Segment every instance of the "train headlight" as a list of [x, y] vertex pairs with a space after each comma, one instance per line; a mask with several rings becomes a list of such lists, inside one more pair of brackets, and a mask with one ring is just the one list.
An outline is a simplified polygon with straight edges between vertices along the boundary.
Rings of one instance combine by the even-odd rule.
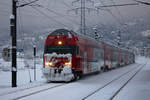
[[72, 63], [70, 62], [65, 62], [65, 66], [69, 66], [68, 67], [72, 66]]
[[45, 62], [45, 65], [49, 67], [53, 66], [53, 63], [51, 62]]
[[58, 45], [62, 45], [62, 41], [58, 41]]

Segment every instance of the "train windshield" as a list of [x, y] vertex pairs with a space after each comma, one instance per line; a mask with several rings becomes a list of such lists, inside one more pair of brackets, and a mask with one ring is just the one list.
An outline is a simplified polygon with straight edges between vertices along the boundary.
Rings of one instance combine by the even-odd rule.
[[54, 52], [58, 54], [68, 54], [69, 53], [73, 55], [77, 55], [78, 53], [78, 46], [68, 45], [60, 45], [62, 46], [58, 45], [60, 46], [56, 45], [54, 46], [50, 45], [52, 46], [45, 46], [44, 54], [45, 53], [54, 53]]
[[51, 33], [50, 35], [68, 35], [69, 33], [69, 35], [73, 34], [69, 31], [64, 29], [61, 29], [57, 30]]

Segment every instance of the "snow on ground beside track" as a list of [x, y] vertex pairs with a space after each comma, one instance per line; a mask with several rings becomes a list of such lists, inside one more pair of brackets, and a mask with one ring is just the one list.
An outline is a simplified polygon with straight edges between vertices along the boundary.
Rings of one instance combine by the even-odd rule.
[[140, 61], [138, 62], [142, 62], [143, 64], [143, 62], [147, 63], [147, 64], [142, 71], [140, 71], [130, 83], [124, 88], [123, 89], [118, 95], [118, 96], [115, 97], [114, 100], [150, 100], [150, 59], [142, 58], [143, 57], [139, 58]]
[[[36, 85], [34, 84], [36, 83], [38, 84], [42, 82], [40, 81], [45, 82], [45, 81], [42, 77], [42, 72], [41, 67], [42, 69], [42, 62], [41, 64], [39, 59], [38, 62], [38, 64], [36, 64], [36, 81], [34, 81], [34, 69], [31, 68], [33, 68], [32, 65], [33, 67], [33, 62], [32, 60], [28, 60], [28, 62], [29, 64], [30, 62], [29, 67], [31, 66], [30, 70], [29, 68], [25, 68], [24, 59], [16, 59], [18, 60], [17, 65], [17, 86], [19, 87], [27, 85], [26, 86], [28, 85], [26, 84], [30, 85], [32, 85], [28, 83], [30, 83], [30, 75], [31, 77], [32, 84]], [[11, 87], [11, 70], [10, 72], [11, 66], [11, 62], [6, 62], [2, 60], [4, 59], [0, 59], [0, 67], [1, 65], [0, 69], [1, 67], [0, 74], [0, 93], [3, 92], [9, 91], [9, 89], [13, 89]]]
[[[3, 91], [5, 91], [5, 88], [7, 90], [11, 88], [11, 72], [1, 72], [0, 75], [0, 92]], [[17, 72], [17, 86], [19, 86], [20, 87], [30, 83], [30, 81], [29, 70], [27, 69], [25, 70], [21, 70]], [[31, 76], [31, 80], [32, 82], [36, 82], [45, 81], [41, 76], [42, 76], [42, 72], [41, 69], [36, 69], [36, 73], [37, 71], [36, 76], [36, 81], [34, 81], [34, 70], [32, 69], [30, 69]]]
[[0, 99], [3, 100], [15, 100], [23, 96], [32, 94], [36, 93], [40, 91], [42, 91], [48, 88], [54, 88], [55, 87], [65, 85], [62, 83], [55, 84], [55, 83], [48, 84], [44, 83], [46, 84], [39, 86], [28, 89], [23, 90], [22, 92], [21, 88], [19, 92], [15, 92], [11, 94], [0, 96]]
[[[136, 72], [136, 71], [140, 68], [136, 69], [129, 73], [125, 75], [119, 79], [114, 82], [113, 82], [106, 87], [100, 90], [85, 100], [108, 100], [117, 92], [119, 88], [125, 84]], [[121, 98], [120, 100], [122, 100]], [[127, 98], [126, 100], [128, 100]]]
[[139, 64], [148, 63], [150, 59], [150, 58], [146, 58], [142, 56], [137, 56], [136, 59], [136, 63], [141, 63]]

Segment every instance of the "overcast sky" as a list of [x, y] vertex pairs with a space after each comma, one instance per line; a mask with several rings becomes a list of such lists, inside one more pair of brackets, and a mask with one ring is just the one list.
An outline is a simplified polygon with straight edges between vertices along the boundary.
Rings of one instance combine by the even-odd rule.
[[[23, 32], [27, 33], [38, 32], [43, 32], [47, 30], [58, 28], [67, 28], [71, 29], [76, 30], [79, 28], [80, 24], [80, 14], [79, 10], [77, 15], [74, 11], [68, 11], [75, 8], [80, 7], [80, 1], [79, 3], [75, 2], [72, 7], [72, 1], [76, 1], [74, 0], [40, 0], [35, 4], [39, 4], [44, 6], [45, 8], [38, 7], [36, 6], [32, 7], [28, 6], [22, 8], [18, 8], [18, 27], [19, 33], [17, 34], [21, 34]], [[95, 25], [100, 23], [107, 24], [111, 23], [120, 25], [117, 23], [119, 22], [124, 23], [133, 21], [136, 19], [141, 19], [145, 21], [145, 22], [149, 21], [150, 15], [150, 6], [139, 4], [141, 5], [133, 6], [120, 7], [114, 8], [116, 7], [110, 8], [104, 8], [106, 9], [110, 9], [113, 14], [116, 17], [113, 17], [110, 13], [106, 12], [108, 11], [100, 10], [98, 14], [96, 11], [89, 12], [91, 13], [86, 12], [86, 25], [89, 26]], [[0, 34], [5, 33], [5, 34], [9, 34], [9, 29], [10, 31], [9, 24], [9, 17], [11, 14], [11, 0], [0, 0], [0, 24], [1, 22], [0, 29]], [[90, 1], [94, 1], [95, 4], [98, 3], [101, 5], [105, 4], [106, 5], [115, 4], [134, 3], [136, 2], [132, 0], [92, 0]], [[95, 8], [94, 7], [91, 2], [87, 2], [91, 0], [87, 0], [86, 6], [91, 8]], [[22, 4], [29, 1], [31, 0], [19, 0], [21, 5]], [[150, 0], [144, 0], [142, 1], [150, 2]]]

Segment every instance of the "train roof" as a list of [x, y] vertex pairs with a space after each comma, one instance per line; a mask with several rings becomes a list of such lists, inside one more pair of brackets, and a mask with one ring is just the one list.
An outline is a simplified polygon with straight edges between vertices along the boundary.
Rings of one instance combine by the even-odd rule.
[[[96, 40], [93, 38], [82, 34], [78, 34], [71, 30], [63, 29], [58, 29], [54, 31], [49, 34], [50, 35], [74, 35], [87, 38], [89, 39]], [[103, 43], [108, 45], [112, 47], [118, 48], [124, 51], [133, 52], [127, 49], [118, 47], [118, 46], [108, 42], [104, 41], [95, 41], [98, 43]]]
[[49, 34], [50, 35], [69, 35], [76, 34], [74, 32], [66, 29], [58, 29], [54, 31]]

